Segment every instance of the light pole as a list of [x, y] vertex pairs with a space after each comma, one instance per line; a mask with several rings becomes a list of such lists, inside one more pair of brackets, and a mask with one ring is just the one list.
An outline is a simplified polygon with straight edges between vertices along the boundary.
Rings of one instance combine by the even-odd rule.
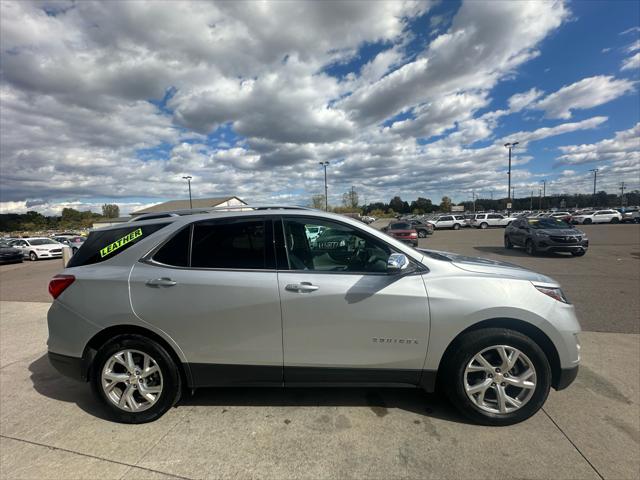
[[591, 169], [590, 172], [593, 172], [594, 176], [593, 191], [593, 196], [594, 208], [596, 205], [596, 185], [598, 169]]
[[543, 184], [542, 194], [542, 198], [546, 200], [546, 179], [544, 179], [540, 182]]
[[182, 178], [186, 180], [187, 180], [188, 184], [189, 198], [190, 209], [192, 209], [193, 208], [192, 203], [191, 186], [190, 185], [192, 177], [193, 176], [183, 176]]
[[[511, 166], [512, 160], [511, 162], [512, 149], [516, 147], [520, 142], [512, 142], [504, 144], [504, 145], [508, 150], [508, 197], [507, 204], [511, 204]], [[510, 213], [511, 208], [508, 205], [507, 211]]]
[[325, 162], [319, 162], [319, 164], [323, 166], [324, 170], [324, 179], [325, 199], [325, 211], [328, 211], [328, 196], [327, 175], [327, 166], [331, 163], [327, 161], [323, 161]]

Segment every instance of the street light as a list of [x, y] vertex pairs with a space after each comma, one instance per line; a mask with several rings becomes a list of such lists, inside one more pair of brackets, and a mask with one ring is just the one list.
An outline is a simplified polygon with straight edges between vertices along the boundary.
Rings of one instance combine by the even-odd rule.
[[593, 172], [594, 176], [593, 191], [593, 198], [594, 208], [596, 205], [596, 188], [597, 174], [599, 170], [600, 169], [591, 169], [590, 172]]
[[[505, 143], [504, 145], [508, 150], [508, 202], [506, 203], [510, 204], [511, 202], [511, 161], [512, 149], [516, 147], [520, 142], [511, 142], [509, 143]], [[507, 210], [510, 212], [510, 208], [508, 206]]]
[[193, 208], [192, 203], [192, 198], [190, 182], [191, 183], [192, 176], [183, 176], [182, 178], [186, 180], [187, 180], [188, 184], [189, 196], [190, 209], [192, 209]]
[[323, 166], [324, 170], [324, 179], [325, 199], [325, 211], [328, 211], [328, 196], [327, 175], [327, 166], [331, 163], [327, 161], [323, 161], [325, 162], [319, 162], [319, 164]]

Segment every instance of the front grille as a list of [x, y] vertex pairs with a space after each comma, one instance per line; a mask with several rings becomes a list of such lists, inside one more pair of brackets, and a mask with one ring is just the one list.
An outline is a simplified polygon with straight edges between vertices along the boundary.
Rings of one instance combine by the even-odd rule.
[[53, 254], [54, 253], [61, 253], [62, 251], [62, 249], [53, 249], [49, 251], [49, 252]]
[[558, 243], [571, 244], [575, 244], [579, 243], [580, 239], [580, 237], [572, 236], [551, 236], [550, 238], [553, 242]]

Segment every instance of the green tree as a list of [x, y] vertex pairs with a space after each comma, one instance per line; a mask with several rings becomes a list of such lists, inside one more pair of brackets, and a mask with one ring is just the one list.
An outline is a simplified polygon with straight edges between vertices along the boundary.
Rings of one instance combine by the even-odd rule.
[[407, 213], [410, 211], [408, 202], [402, 200], [400, 196], [394, 196], [389, 203], [389, 208], [395, 212], [400, 213]]
[[421, 197], [418, 197], [416, 200], [411, 202], [410, 209], [413, 213], [421, 214], [433, 212], [433, 208], [432, 201], [429, 199]]
[[316, 194], [318, 195], [313, 195], [311, 199], [311, 204], [312, 208], [319, 209], [324, 209], [326, 204], [325, 201], [325, 195], [321, 194]]
[[359, 196], [353, 185], [350, 190], [344, 193], [342, 201], [344, 206], [353, 209], [358, 207], [359, 201]]
[[440, 206], [441, 211], [446, 212], [450, 212], [451, 210], [451, 204], [452, 206], [451, 199], [447, 196], [443, 196], [442, 199]]
[[119, 217], [119, 206], [115, 204], [106, 204], [102, 205], [102, 215], [107, 218], [115, 218]]

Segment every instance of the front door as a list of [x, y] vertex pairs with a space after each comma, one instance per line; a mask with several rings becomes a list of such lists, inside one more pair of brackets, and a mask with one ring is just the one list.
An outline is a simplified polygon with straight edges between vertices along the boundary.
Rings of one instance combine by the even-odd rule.
[[[386, 243], [350, 225], [309, 217], [284, 217], [283, 227], [288, 265], [278, 273], [282, 309], [285, 383], [415, 383], [419, 381], [426, 354], [429, 329], [429, 315], [427, 295], [421, 272], [416, 269], [412, 274], [387, 274], [387, 260], [392, 250]], [[307, 232], [318, 226], [324, 227], [320, 235], [312, 240]]]
[[258, 217], [226, 220], [209, 220], [188, 226], [175, 235], [146, 261], [136, 263], [130, 277], [131, 298], [133, 310], [140, 318], [167, 333], [178, 345], [188, 360], [196, 386], [282, 384], [282, 330], [277, 278], [273, 254], [271, 222]]

